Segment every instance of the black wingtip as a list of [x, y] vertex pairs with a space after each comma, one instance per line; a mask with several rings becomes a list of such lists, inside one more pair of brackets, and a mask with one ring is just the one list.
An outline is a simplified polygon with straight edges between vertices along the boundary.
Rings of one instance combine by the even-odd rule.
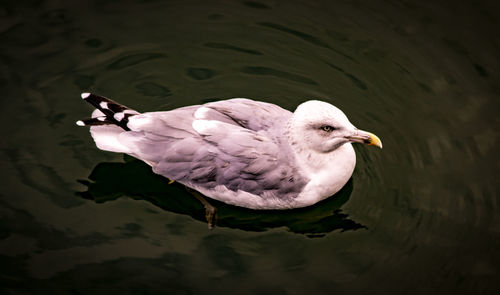
[[102, 112], [104, 116], [94, 118], [85, 120], [80, 120], [75, 123], [79, 126], [91, 126], [113, 124], [118, 126], [126, 130], [130, 130], [127, 126], [128, 121], [128, 117], [139, 114], [138, 112], [105, 97], [101, 96], [91, 93], [86, 92], [81, 94], [81, 98]]
[[99, 117], [90, 118], [82, 120], [78, 120], [76, 123], [76, 125], [81, 126], [94, 126], [107, 125], [114, 124], [116, 125], [114, 121], [109, 120], [107, 117], [103, 116], [99, 116]]

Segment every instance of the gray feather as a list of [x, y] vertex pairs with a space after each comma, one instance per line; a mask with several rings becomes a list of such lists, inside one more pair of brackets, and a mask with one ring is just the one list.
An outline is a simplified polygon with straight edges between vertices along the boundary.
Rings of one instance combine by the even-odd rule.
[[[167, 112], [145, 113], [131, 117], [128, 124], [131, 131], [120, 134], [120, 141], [132, 147], [133, 155], [152, 163], [154, 172], [179, 182], [209, 188], [222, 185], [233, 191], [241, 190], [265, 197], [280, 195], [284, 198], [292, 198], [302, 191], [308, 179], [299, 173], [293, 159], [287, 158], [293, 153], [283, 152], [286, 147], [274, 138], [277, 130], [281, 129], [291, 114], [290, 112], [271, 104], [241, 99], [231, 99], [221, 103], [215, 102], [204, 105], [207, 109], [203, 114], [205, 120], [219, 121], [225, 127], [211, 130], [206, 134], [200, 135], [193, 128], [194, 114], [200, 106], [192, 106]], [[269, 117], [282, 118], [281, 122], [269, 120]], [[269, 189], [271, 193], [263, 193]]]

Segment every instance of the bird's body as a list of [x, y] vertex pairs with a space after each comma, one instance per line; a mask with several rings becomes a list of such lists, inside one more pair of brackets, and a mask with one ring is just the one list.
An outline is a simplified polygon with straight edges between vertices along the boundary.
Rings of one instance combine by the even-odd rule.
[[273, 104], [245, 99], [232, 99], [160, 112], [139, 113], [100, 96], [84, 93], [82, 97], [97, 108], [90, 119], [76, 122], [80, 125], [91, 125], [91, 133], [99, 149], [129, 154], [151, 165], [154, 172], [192, 188], [211, 198], [230, 204], [255, 209], [287, 209], [309, 206], [334, 194], [343, 187], [353, 173], [356, 160], [351, 142], [361, 142], [381, 146], [380, 140], [372, 134], [355, 129], [340, 110], [325, 102], [311, 101], [304, 103], [293, 113]]

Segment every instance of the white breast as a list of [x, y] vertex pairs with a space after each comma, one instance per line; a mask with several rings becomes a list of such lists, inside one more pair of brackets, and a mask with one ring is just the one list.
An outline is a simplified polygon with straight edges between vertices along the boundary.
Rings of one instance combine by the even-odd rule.
[[347, 182], [352, 175], [355, 166], [356, 160], [354, 149], [350, 143], [346, 143], [331, 153], [319, 154], [315, 154], [313, 159], [304, 158], [298, 161], [302, 169], [307, 172], [311, 180], [310, 181], [296, 199], [296, 207], [302, 207], [312, 205], [338, 192]]

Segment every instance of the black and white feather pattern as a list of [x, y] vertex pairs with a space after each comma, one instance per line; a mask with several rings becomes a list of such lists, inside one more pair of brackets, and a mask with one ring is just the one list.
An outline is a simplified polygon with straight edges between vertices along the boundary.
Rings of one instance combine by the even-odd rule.
[[139, 114], [137, 111], [131, 109], [105, 97], [90, 93], [82, 93], [81, 95], [82, 99], [94, 106], [99, 112], [95, 112], [92, 118], [77, 121], [76, 124], [80, 126], [91, 126], [108, 125], [113, 124], [120, 127], [127, 131], [131, 130], [127, 127], [128, 121], [129, 123], [128, 117]]

